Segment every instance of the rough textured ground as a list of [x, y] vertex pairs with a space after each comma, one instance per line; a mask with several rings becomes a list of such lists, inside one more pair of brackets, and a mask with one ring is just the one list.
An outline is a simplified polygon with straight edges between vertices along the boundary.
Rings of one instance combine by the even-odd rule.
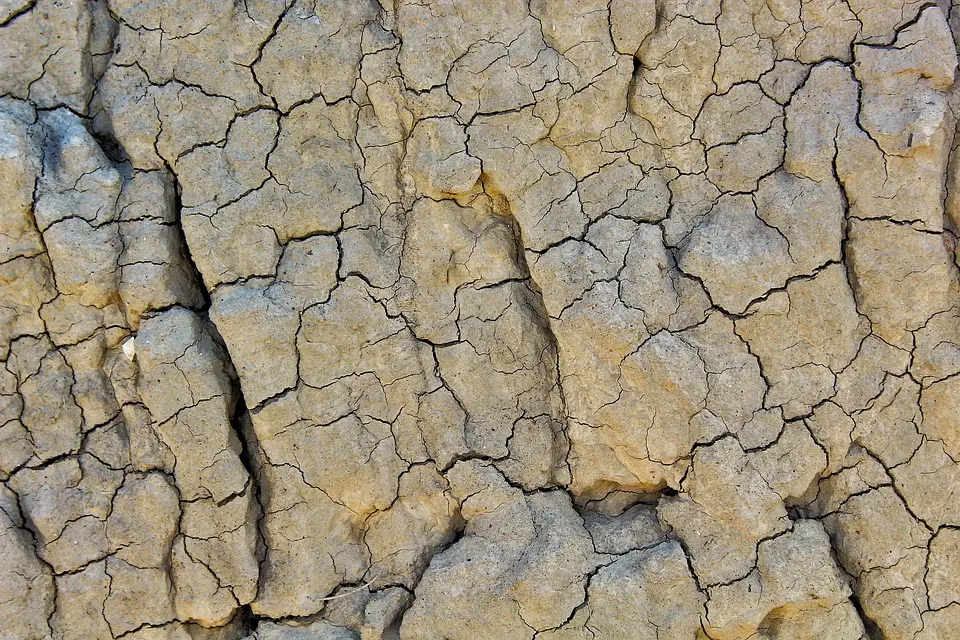
[[0, 511], [0, 639], [525, 640], [947, 640], [960, 637], [960, 303], [956, 249], [960, 210], [960, 88], [955, 87], [960, 7], [924, 0], [423, 0], [0, 0]]

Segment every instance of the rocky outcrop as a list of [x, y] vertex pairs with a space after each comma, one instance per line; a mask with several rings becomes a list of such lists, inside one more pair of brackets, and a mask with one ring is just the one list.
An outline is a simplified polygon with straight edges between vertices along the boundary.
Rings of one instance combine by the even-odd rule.
[[960, 624], [960, 293], [957, 47], [960, 7], [943, 0], [510, 0], [484, 1], [262, 0], [226, 1], [0, 0], [0, 474], [0, 639], [262, 640], [601, 639], [700, 640], [947, 640]]

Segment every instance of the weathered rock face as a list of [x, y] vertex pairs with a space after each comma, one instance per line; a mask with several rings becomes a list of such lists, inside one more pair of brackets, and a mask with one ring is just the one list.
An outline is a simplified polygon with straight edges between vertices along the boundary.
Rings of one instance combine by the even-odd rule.
[[960, 137], [960, 86], [955, 85], [960, 5], [943, 0], [243, 0], [0, 0], [0, 485], [0, 639], [265, 640], [627, 640], [948, 640], [960, 634]]

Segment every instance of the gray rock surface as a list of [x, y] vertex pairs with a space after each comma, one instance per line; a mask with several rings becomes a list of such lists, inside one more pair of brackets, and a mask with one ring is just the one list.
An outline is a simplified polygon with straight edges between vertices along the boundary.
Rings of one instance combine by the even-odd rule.
[[960, 626], [960, 189], [958, 52], [960, 7], [956, 0], [242, 0], [0, 0], [0, 640], [583, 640], [951, 640]]

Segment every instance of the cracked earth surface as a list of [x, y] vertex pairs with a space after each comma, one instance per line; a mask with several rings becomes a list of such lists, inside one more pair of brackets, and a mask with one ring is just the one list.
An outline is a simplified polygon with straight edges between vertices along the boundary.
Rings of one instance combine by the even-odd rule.
[[960, 3], [941, 0], [70, 0], [0, 0], [0, 639], [253, 640], [947, 640], [960, 637], [960, 308], [957, 237], [960, 220], [960, 87], [955, 86]]

